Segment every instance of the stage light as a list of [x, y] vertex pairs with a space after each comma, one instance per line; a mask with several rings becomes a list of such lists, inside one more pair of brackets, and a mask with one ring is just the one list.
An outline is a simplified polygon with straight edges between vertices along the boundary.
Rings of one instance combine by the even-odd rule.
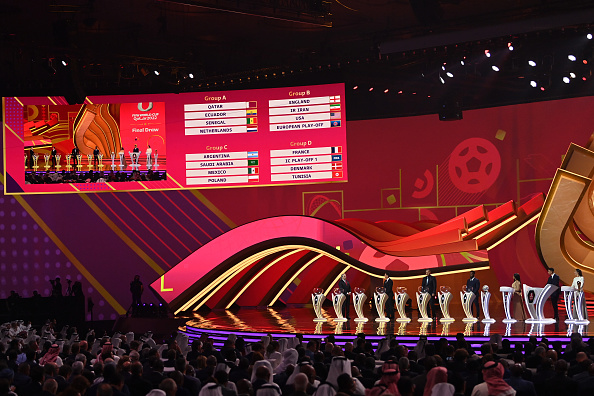
[[384, 93], [388, 93], [389, 91], [389, 89], [385, 89], [384, 92]]
[[584, 76], [583, 78], [582, 76], [582, 80], [585, 81], [588, 79]]
[[571, 54], [569, 56], [568, 54], [568, 59], [573, 62], [574, 61], [576, 61], [577, 57], [576, 59], [575, 55]]
[[460, 63], [463, 67], [465, 65], [465, 61], [463, 60], [461, 60]]
[[358, 89], [358, 86], [356, 85], [351, 89], [356, 90]]
[[442, 84], [445, 84], [445, 80], [440, 76], [439, 75], [439, 79]]
[[371, 86], [369, 89], [370, 92], [374, 90], [373, 86], [372, 88]]
[[64, 67], [68, 66], [68, 62], [66, 60], [62, 60], [61, 63]]
[[451, 78], [455, 77], [454, 76], [453, 73], [449, 72], [447, 72], [446, 75]]
[[592, 40], [593, 36], [591, 33], [588, 33], [586, 36], [586, 37], [588, 40]]
[[540, 87], [541, 92], [542, 91], [545, 91], [545, 88], [544, 87]]
[[529, 60], [528, 63], [531, 67], [535, 67], [537, 65], [535, 61], [531, 60]]
[[586, 65], [588, 64], [588, 61], [585, 59], [581, 62]]
[[444, 71], [446, 70], [445, 65], [440, 68]]
[[496, 72], [500, 71], [500, 70], [497, 66], [493, 65], [492, 68], [492, 70]]
[[191, 79], [195, 78], [194, 77], [193, 73], [188, 73], [188, 77]]
[[576, 78], [576, 74], [572, 72], [570, 74], [570, 78]]
[[489, 50], [488, 49], [484, 51], [486, 57], [490, 58], [491, 56], [491, 54]]
[[513, 51], [514, 49], [514, 48], [511, 42], [508, 42], [508, 49], [509, 51]]
[[159, 76], [160, 74], [160, 72], [159, 71], [155, 69], [154, 71], [153, 71], [156, 76]]
[[566, 76], [563, 77], [563, 82], [567, 84], [571, 83], [570, 82], [570, 78]]
[[403, 91], [401, 90], [397, 93], [399, 94], [403, 94]]
[[531, 87], [536, 88], [537, 86], [537, 82], [533, 80], [531, 80], [530, 83]]

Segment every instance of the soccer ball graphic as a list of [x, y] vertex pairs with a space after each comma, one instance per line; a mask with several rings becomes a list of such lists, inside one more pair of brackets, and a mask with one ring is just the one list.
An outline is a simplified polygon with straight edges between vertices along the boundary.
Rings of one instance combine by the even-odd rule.
[[455, 186], [460, 190], [467, 193], [478, 193], [486, 190], [493, 185], [499, 175], [501, 168], [501, 157], [496, 147], [488, 140], [481, 138], [471, 138], [465, 140], [456, 146], [450, 156], [448, 170], [450, 178]]

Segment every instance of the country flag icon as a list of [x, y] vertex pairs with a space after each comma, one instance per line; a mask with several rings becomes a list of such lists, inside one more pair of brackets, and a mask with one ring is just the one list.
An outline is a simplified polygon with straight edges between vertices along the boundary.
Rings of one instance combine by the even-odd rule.
[[341, 170], [342, 168], [342, 162], [336, 162], [332, 163], [332, 170]]
[[342, 178], [343, 176], [343, 172], [341, 171], [333, 171], [332, 176], [334, 178]]

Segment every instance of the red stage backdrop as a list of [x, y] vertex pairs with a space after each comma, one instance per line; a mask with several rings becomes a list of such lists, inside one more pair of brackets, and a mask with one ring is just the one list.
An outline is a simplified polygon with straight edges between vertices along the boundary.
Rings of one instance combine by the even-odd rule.
[[[131, 301], [128, 284], [137, 273], [147, 285], [211, 240], [237, 226], [271, 216], [304, 215], [329, 220], [355, 218], [371, 221], [396, 220], [408, 223], [423, 221], [443, 222], [483, 203], [488, 211], [511, 200], [521, 205], [538, 193], [547, 193], [551, 180], [570, 143], [585, 145], [594, 129], [593, 97], [465, 111], [463, 121], [439, 122], [437, 115], [350, 122], [346, 124], [349, 174], [347, 183], [202, 190], [83, 193], [59, 195], [4, 195], [0, 197], [0, 297], [6, 298], [12, 288], [27, 298], [34, 290], [49, 295], [49, 279], [58, 276], [82, 281], [85, 294], [95, 302], [95, 319], [109, 319], [125, 312]], [[490, 269], [477, 273], [483, 284], [488, 283], [497, 302], [499, 285], [509, 285], [513, 272], [521, 272], [523, 282], [536, 285], [545, 284], [546, 274], [535, 251], [533, 223], [489, 252]], [[466, 273], [438, 277], [438, 285], [449, 284], [455, 292], [466, 278]], [[369, 278], [354, 275], [350, 283], [370, 287]], [[5, 123], [22, 116], [22, 112], [5, 112]], [[412, 280], [402, 283], [412, 291], [420, 281]], [[147, 302], [157, 301], [147, 290], [144, 297]], [[246, 306], [259, 298], [244, 296]], [[303, 277], [315, 281], [315, 274], [304, 272]], [[172, 146], [168, 146], [168, 157], [174, 155]], [[5, 177], [2, 183], [12, 183]], [[175, 132], [168, 128], [167, 135]]]

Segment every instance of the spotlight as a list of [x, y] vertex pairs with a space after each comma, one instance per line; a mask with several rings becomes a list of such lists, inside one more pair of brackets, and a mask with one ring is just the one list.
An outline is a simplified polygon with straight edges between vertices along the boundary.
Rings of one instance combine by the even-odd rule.
[[445, 65], [440, 68], [444, 71], [446, 70]]
[[453, 73], [449, 72], [447, 72], [446, 75], [451, 78], [455, 77], [454, 76]]
[[542, 91], [545, 91], [545, 88], [544, 87], [540, 87], [541, 92]]
[[351, 89], [356, 90], [358, 89], [358, 86], [356, 85]]
[[588, 40], [592, 40], [593, 36], [591, 33], [588, 33], [586, 36], [586, 37]]
[[576, 78], [576, 74], [572, 72], [569, 74], [571, 76], [569, 77], [573, 79]]
[[500, 71], [500, 70], [497, 66], [493, 65], [492, 68], [492, 70], [496, 72]]
[[538, 87], [537, 86], [537, 82], [533, 80], [530, 81], [530, 86], [534, 88]]
[[154, 71], [153, 71], [156, 76], [159, 76], [160, 74], [160, 72], [159, 71], [155, 69]]
[[488, 49], [484, 51], [486, 57], [490, 58], [491, 56], [491, 54], [489, 50]]
[[372, 88], [371, 86], [369, 89], [370, 92], [374, 90], [373, 86]]
[[445, 80], [440, 76], [439, 75], [439, 79], [442, 84], [445, 84]]
[[508, 49], [509, 51], [513, 51], [514, 49], [514, 48], [511, 42], [508, 42]]
[[537, 65], [535, 61], [531, 60], [529, 60], [528, 63], [531, 67], [535, 67]]
[[386, 89], [382, 92], [387, 93], [389, 92], [389, 89]]
[[570, 82], [570, 78], [566, 76], [563, 77], [563, 82], [567, 84], [571, 83]]
[[465, 65], [465, 61], [463, 60], [461, 60], [460, 63], [463, 67]]
[[66, 60], [62, 60], [61, 63], [64, 67], [68, 66], [68, 62]]
[[188, 73], [188, 77], [191, 79], [195, 78], [194, 77], [193, 73]]
[[571, 54], [569, 56], [568, 54], [568, 59], [573, 62], [576, 61], [577, 57]]

